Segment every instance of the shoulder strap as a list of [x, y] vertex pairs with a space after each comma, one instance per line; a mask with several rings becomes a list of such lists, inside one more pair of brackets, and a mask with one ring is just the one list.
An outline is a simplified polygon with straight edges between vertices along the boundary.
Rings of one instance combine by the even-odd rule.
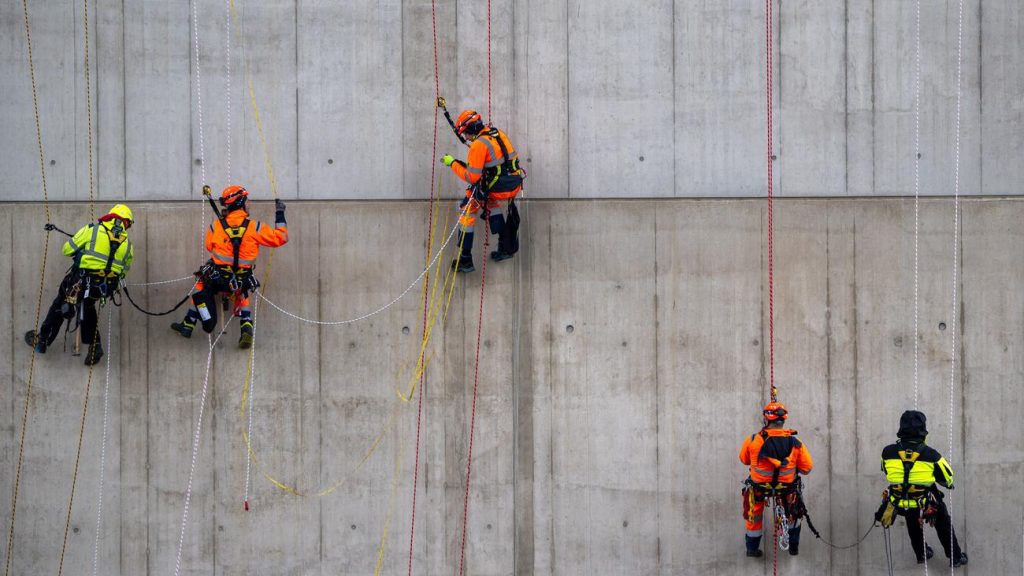
[[250, 222], [249, 218], [244, 219], [242, 223], [237, 227], [230, 227], [227, 222], [225, 217], [221, 215], [220, 220], [222, 228], [232, 244], [233, 254], [233, 262], [232, 267], [237, 270], [239, 263], [239, 256], [241, 243]]
[[500, 131], [496, 128], [492, 128], [493, 135], [489, 134], [496, 141], [503, 156], [503, 162], [502, 167], [505, 172], [513, 171], [512, 162], [509, 156], [508, 150], [501, 136]]

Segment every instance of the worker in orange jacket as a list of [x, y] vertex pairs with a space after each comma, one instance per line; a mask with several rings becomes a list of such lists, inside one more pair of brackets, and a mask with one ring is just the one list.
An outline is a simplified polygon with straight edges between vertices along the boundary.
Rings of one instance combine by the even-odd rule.
[[[514, 198], [522, 189], [525, 171], [519, 167], [518, 156], [508, 137], [502, 130], [483, 123], [480, 114], [473, 110], [465, 110], [459, 116], [454, 126], [457, 134], [470, 142], [466, 163], [447, 154], [442, 157], [442, 163], [451, 168], [455, 175], [470, 185], [459, 207], [462, 251], [459, 258], [453, 265], [459, 272], [467, 273], [475, 270], [472, 258], [473, 232], [476, 214], [481, 211], [486, 215], [491, 232], [499, 235], [498, 248], [489, 255], [495, 262], [511, 258], [519, 249], [517, 233], [520, 221]], [[501, 210], [507, 206], [507, 217]]]
[[224, 189], [219, 201], [224, 210], [219, 219], [212, 223], [205, 237], [205, 247], [211, 254], [211, 258], [199, 271], [192, 305], [181, 323], [172, 323], [171, 329], [186, 338], [190, 338], [196, 325], [200, 321], [205, 332], [212, 333], [217, 321], [216, 298], [217, 294], [229, 294], [235, 296], [235, 313], [241, 320], [240, 348], [248, 348], [252, 345], [254, 330], [248, 294], [260, 286], [253, 273], [260, 246], [279, 247], [288, 242], [288, 231], [285, 216], [285, 203], [278, 198], [275, 202], [275, 223], [273, 228], [258, 221], [250, 221], [247, 209], [248, 190], [240, 186], [234, 185]]
[[799, 521], [803, 514], [800, 490], [799, 474], [807, 474], [813, 469], [813, 462], [809, 451], [796, 436], [796, 431], [783, 427], [788, 414], [784, 404], [772, 401], [763, 408], [763, 429], [745, 439], [739, 454], [739, 460], [750, 468], [743, 492], [743, 514], [746, 521], [746, 556], [751, 557], [762, 557], [760, 546], [763, 529], [763, 512], [766, 500], [773, 497], [783, 506], [788, 524], [789, 554], [798, 555], [801, 526]]

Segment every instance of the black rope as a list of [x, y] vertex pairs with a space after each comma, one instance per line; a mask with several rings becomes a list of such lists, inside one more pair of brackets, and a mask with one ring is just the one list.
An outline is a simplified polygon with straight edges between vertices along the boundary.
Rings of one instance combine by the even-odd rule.
[[184, 303], [190, 299], [191, 295], [191, 291], [183, 298], [172, 308], [166, 311], [158, 313], [152, 312], [145, 309], [138, 305], [131, 296], [127, 286], [123, 286], [122, 289], [125, 293], [129, 301], [136, 309], [145, 314], [151, 316], [163, 316], [171, 314], [180, 308]]
[[834, 549], [841, 550], [849, 549], [859, 546], [879, 523], [873, 522], [866, 532], [853, 544], [841, 546], [833, 544], [828, 540], [823, 538], [813, 524], [810, 515], [805, 509], [803, 515], [806, 520], [808, 527], [814, 535], [826, 545]]
[[888, 528], [884, 528], [884, 541], [887, 563], [888, 575], [893, 576], [894, 572], [892, 557], [892, 550], [891, 537]]
[[446, 106], [446, 100], [442, 97], [438, 97], [436, 103], [438, 107], [442, 109], [444, 115], [453, 132], [462, 144], [467, 146], [469, 145], [467, 141], [459, 132]]

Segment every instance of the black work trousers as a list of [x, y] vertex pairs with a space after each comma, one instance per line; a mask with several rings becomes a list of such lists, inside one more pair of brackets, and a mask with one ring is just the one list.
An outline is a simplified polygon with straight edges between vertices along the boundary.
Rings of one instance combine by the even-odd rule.
[[96, 307], [96, 301], [105, 294], [106, 290], [102, 291], [98, 286], [94, 286], [89, 275], [83, 275], [80, 271], [74, 270], [66, 275], [60, 284], [57, 295], [53, 301], [39, 330], [38, 339], [49, 347], [57, 338], [65, 320], [74, 318], [78, 310], [77, 306], [67, 303], [68, 292], [74, 290], [76, 286], [78, 291], [77, 298], [81, 308], [80, 330], [82, 342], [88, 344], [101, 341], [97, 329], [98, 319]]
[[[960, 547], [952, 527], [951, 518], [943, 499], [938, 499], [936, 503], [937, 509], [934, 526], [943, 549], [947, 558], [959, 558], [961, 554]], [[907, 510], [897, 510], [898, 514], [906, 518], [907, 529], [913, 551], [918, 559], [925, 558], [925, 549], [923, 527], [920, 521], [920, 510], [915, 508]]]

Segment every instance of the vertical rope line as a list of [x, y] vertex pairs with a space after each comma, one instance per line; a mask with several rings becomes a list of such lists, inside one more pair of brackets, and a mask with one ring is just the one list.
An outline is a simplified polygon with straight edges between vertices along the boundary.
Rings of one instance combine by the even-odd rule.
[[766, 108], [767, 172], [768, 252], [769, 327], [769, 377], [771, 402], [777, 401], [777, 390], [775, 386], [775, 375], [774, 352], [775, 345], [774, 330], [774, 249], [773, 178], [773, 105], [772, 101], [773, 87], [773, 29], [773, 13], [772, 0], [766, 0], [765, 4], [766, 60]]
[[914, 305], [914, 328], [913, 332], [914, 346], [913, 371], [914, 399], [914, 409], [918, 409], [919, 389], [919, 346], [920, 342], [919, 325], [919, 270], [920, 188], [920, 164], [921, 160], [920, 131], [921, 40], [921, 0], [916, 0], [915, 35], [915, 92], [914, 107], [915, 113], [914, 146], [915, 153], [914, 162]]
[[190, 469], [185, 496], [179, 540], [175, 566], [175, 576], [179, 576], [181, 568], [181, 560], [190, 506], [193, 482], [201, 436], [202, 422], [207, 394], [214, 349], [217, 343], [233, 319], [233, 315], [224, 324], [216, 339], [208, 335], [208, 342], [209, 346], [204, 379], [201, 395], [201, 400], [193, 440]]
[[231, 15], [230, 0], [225, 0], [225, 37], [226, 57], [225, 64], [226, 86], [226, 101], [227, 147], [226, 174], [228, 183], [232, 182], [232, 144], [233, 140], [232, 127], [232, 44], [231, 40], [232, 30], [232, 20]]
[[255, 358], [257, 339], [257, 320], [259, 304], [259, 298], [255, 298], [252, 317], [253, 325], [253, 339], [250, 351], [249, 365], [250, 367], [249, 374], [247, 407], [248, 419], [246, 436], [247, 442], [245, 483], [244, 492], [244, 510], [249, 511], [250, 477], [252, 459], [251, 454], [253, 419], [253, 414], [254, 394], [256, 378], [256, 369]]
[[488, 122], [493, 122], [492, 113], [492, 76], [491, 53], [491, 0], [488, 0], [487, 5], [487, 54], [488, 64], [487, 68], [488, 90]]
[[[955, 410], [954, 394], [957, 362], [957, 339], [959, 308], [958, 304], [960, 211], [960, 161], [962, 82], [963, 24], [963, 0], [959, 0], [958, 29], [956, 103], [954, 181], [954, 202], [952, 276], [952, 299], [950, 329], [951, 346], [950, 357], [949, 403], [949, 429], [948, 434], [949, 458], [954, 458], [953, 447], [954, 434], [953, 434]], [[950, 538], [951, 546], [954, 533], [952, 492], [950, 492], [948, 511], [950, 518]], [[953, 568], [951, 562], [950, 573], [952, 574]]]
[[83, 0], [84, 8], [83, 17], [84, 39], [84, 62], [83, 71], [84, 75], [87, 115], [87, 137], [89, 192], [90, 214], [92, 219], [96, 219], [95, 198], [94, 161], [93, 156], [93, 135], [91, 89], [92, 73], [91, 75], [90, 58], [89, 9], [89, 0]]
[[[201, 56], [199, 38], [198, 0], [192, 0], [192, 23], [194, 42], [195, 68], [194, 72], [196, 87], [196, 94], [199, 136], [200, 169], [202, 185], [207, 183], [206, 172], [203, 114], [201, 80]], [[199, 197], [201, 218], [201, 236], [206, 229], [205, 218], [205, 198], [201, 193]], [[204, 242], [200, 241], [199, 246], [202, 258], [206, 257]]]
[[[95, 365], [90, 363], [86, 382], [80, 428], [73, 471], [69, 500], [67, 509], [63, 540], [61, 549], [58, 576], [62, 575], [68, 537], [75, 494], [80, 461], [81, 451], [84, 440], [85, 427], [89, 404], [91, 384]], [[98, 346], [99, 336], [99, 326], [97, 325], [93, 335], [93, 343], [89, 347], [87, 353], [87, 360], [92, 360], [95, 352], [94, 346]]]
[[[432, 150], [430, 158], [431, 172], [431, 198], [428, 216], [427, 266], [429, 267], [432, 245], [434, 220], [433, 215], [435, 196], [439, 199], [441, 187], [439, 177], [435, 185], [436, 167], [435, 163], [437, 144], [438, 112], [437, 102], [440, 97], [439, 82], [439, 68], [436, 11], [436, 0], [431, 0], [431, 22], [432, 26], [435, 97], [432, 143]], [[424, 362], [425, 347], [421, 346], [420, 363], [420, 387], [418, 392], [414, 465], [412, 489], [412, 504], [407, 572], [411, 576], [412, 572], [416, 513], [418, 490], [418, 475], [424, 390], [426, 386], [426, 376]], [[423, 305], [424, 314], [423, 321], [423, 338], [427, 336], [427, 300], [429, 277], [429, 272], [424, 276]]]
[[[99, 483], [97, 503], [96, 528], [94, 542], [93, 567], [93, 576], [98, 576], [98, 551], [101, 538], [103, 505], [105, 470], [105, 462], [107, 439], [108, 419], [108, 405], [110, 376], [111, 354], [108, 354], [106, 360], [106, 372], [103, 396], [103, 409], [101, 451]], [[107, 341], [109, 346], [111, 342], [112, 326], [112, 318], [113, 306], [108, 309], [107, 330]]]
[[[480, 291], [477, 338], [474, 367], [474, 378], [468, 451], [467, 456], [467, 468], [465, 488], [461, 546], [460, 551], [459, 576], [463, 575], [464, 569], [466, 538], [467, 538], [468, 508], [471, 480], [472, 459], [475, 431], [475, 418], [479, 373], [481, 341], [484, 305], [484, 290], [486, 282], [486, 271], [488, 258], [484, 257], [481, 273], [481, 286]], [[483, 251], [486, 256], [489, 245], [490, 227], [484, 222], [485, 233]]]
[[[9, 576], [11, 565], [15, 532], [17, 505], [24, 455], [25, 440], [33, 388], [36, 354], [34, 346], [30, 352], [28, 371], [26, 382], [24, 406], [20, 430], [18, 455], [12, 499], [4, 576]], [[48, 198], [43, 145], [39, 110], [37, 85], [35, 77], [30, 22], [27, 0], [22, 2], [28, 61], [39, 161], [44, 212], [47, 222], [51, 220]], [[40, 268], [40, 276], [37, 297], [37, 302], [34, 326], [38, 327], [41, 315], [50, 233], [46, 232], [44, 239]]]

